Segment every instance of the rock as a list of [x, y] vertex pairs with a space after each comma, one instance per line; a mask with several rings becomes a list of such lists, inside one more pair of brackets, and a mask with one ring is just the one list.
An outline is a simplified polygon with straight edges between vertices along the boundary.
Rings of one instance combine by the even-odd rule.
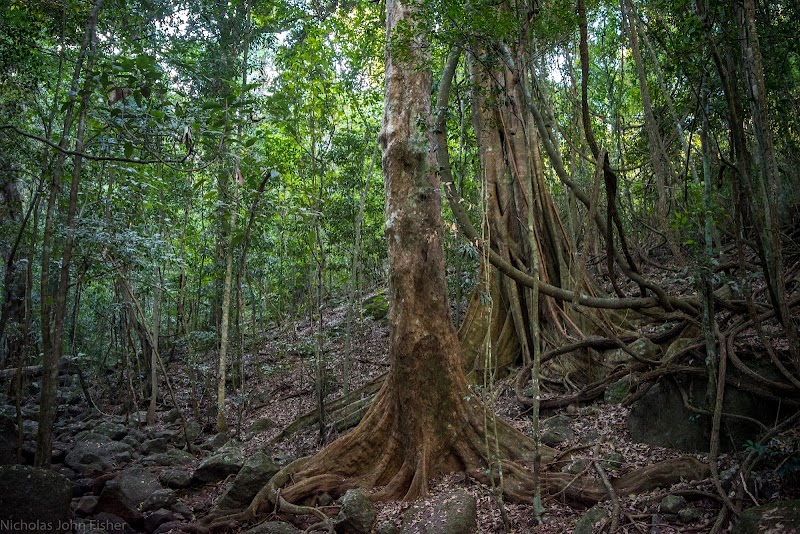
[[183, 502], [179, 501], [170, 508], [175, 512], [179, 514], [185, 518], [190, 520], [194, 518], [194, 514], [192, 509], [186, 504]]
[[382, 522], [375, 530], [375, 534], [398, 534], [399, 531], [396, 525], [392, 522], [387, 520]]
[[574, 433], [571, 429], [572, 419], [566, 415], [557, 415], [544, 421], [542, 428], [541, 441], [546, 445], [553, 447], [557, 446], [574, 438]]
[[666, 514], [677, 514], [686, 507], [686, 499], [683, 497], [670, 494], [664, 497], [660, 502], [659, 511]]
[[253, 437], [261, 433], [274, 427], [275, 425], [270, 419], [266, 418], [262, 418], [255, 421], [248, 429], [248, 435], [253, 436]]
[[162, 416], [161, 420], [165, 423], [170, 424], [175, 423], [180, 420], [180, 412], [175, 408], [173, 408], [167, 412]]
[[184, 532], [181, 528], [184, 524], [184, 523], [180, 521], [170, 521], [160, 525], [152, 534], [165, 534], [175, 532]]
[[[672, 448], [690, 452], [708, 452], [711, 424], [710, 417], [692, 412], [685, 407], [680, 391], [673, 380], [660, 381], [651, 387], [643, 397], [634, 403], [628, 415], [628, 429], [634, 441], [656, 446]], [[726, 389], [723, 413], [742, 416], [760, 421], [766, 425], [773, 425], [777, 419], [778, 405], [767, 399], [760, 398], [731, 386]], [[723, 416], [721, 446], [724, 451], [739, 450], [745, 442], [761, 433], [758, 424], [740, 417]], [[690, 377], [678, 376], [678, 381], [690, 399], [704, 399], [708, 381], [703, 377]]]
[[694, 507], [688, 507], [681, 509], [678, 513], [679, 520], [683, 523], [690, 523], [698, 521], [702, 518], [703, 514], [701, 509]]
[[141, 467], [133, 467], [122, 471], [113, 479], [108, 481], [100, 494], [97, 509], [102, 512], [107, 512], [119, 516], [135, 528], [141, 528], [143, 524], [143, 517], [140, 506], [153, 494], [161, 488], [159, 482], [151, 472]]
[[364, 313], [376, 321], [385, 321], [388, 315], [389, 309], [388, 301], [383, 293], [377, 294], [369, 297], [362, 302], [362, 308]]
[[681, 337], [672, 342], [667, 349], [664, 358], [665, 361], [670, 361], [677, 357], [687, 350], [691, 347], [703, 342], [697, 338], [691, 338]]
[[118, 441], [124, 438], [128, 433], [127, 428], [121, 424], [110, 422], [102, 422], [94, 427], [92, 431], [97, 434], [105, 435], [114, 441]]
[[439, 496], [431, 500], [414, 504], [405, 513], [401, 533], [408, 534], [435, 533], [440, 534], [473, 534], [477, 528], [477, 514], [475, 498], [465, 491], [460, 489], [450, 493]]
[[257, 453], [248, 458], [229, 487], [216, 504], [218, 509], [236, 509], [246, 507], [260, 490], [267, 484], [273, 475], [279, 471], [279, 467], [264, 453]]
[[17, 426], [14, 417], [10, 416], [5, 413], [0, 413], [0, 465], [8, 465], [16, 463]]
[[168, 508], [177, 502], [177, 498], [173, 489], [163, 489], [163, 488], [155, 491], [141, 504], [140, 509], [144, 512], [152, 511], [164, 508]]
[[584, 513], [577, 521], [574, 528], [574, 534], [591, 534], [598, 531], [599, 524], [606, 518], [608, 513], [606, 509], [599, 505], [595, 505]]
[[165, 509], [158, 509], [158, 510], [144, 513], [144, 530], [151, 533], [157, 530], [162, 524], [172, 521], [176, 521], [178, 518], [172, 511]]
[[136, 532], [131, 526], [131, 525], [122, 518], [114, 514], [107, 512], [101, 512], [89, 519], [89, 526], [110, 534], [136, 534]]
[[367, 496], [361, 491], [356, 489], [349, 489], [341, 499], [341, 507], [335, 523], [335, 529], [337, 533], [344, 534], [369, 534], [372, 524], [375, 520], [376, 516], [376, 511], [374, 506]]
[[23, 420], [23, 432], [28, 436], [35, 437], [38, 432], [38, 426], [39, 426], [37, 421], [27, 420]]
[[80, 432], [75, 436], [75, 440], [79, 442], [104, 443], [109, 443], [113, 441], [110, 437], [104, 434], [98, 433], [91, 429], [89, 430], [85, 430]]
[[641, 358], [651, 360], [656, 360], [661, 350], [659, 346], [647, 338], [640, 338], [629, 345], [630, 350], [635, 354]]
[[2, 532], [57, 533], [70, 533], [72, 487], [70, 481], [63, 476], [52, 471], [28, 466], [14, 465], [0, 467], [0, 523]]
[[561, 471], [569, 474], [578, 475], [586, 470], [589, 464], [588, 460], [584, 459], [578, 459], [571, 462], [562, 468]]
[[251, 529], [244, 532], [244, 534], [297, 534], [302, 532], [289, 523], [279, 521], [270, 521], [268, 522], [262, 523]]
[[159, 481], [168, 488], [175, 489], [182, 489], [188, 487], [191, 483], [191, 475], [187, 470], [171, 468], [163, 471], [159, 477]]
[[76, 477], [76, 473], [70, 468], [66, 466], [62, 465], [52, 465], [51, 469], [61, 474], [72, 481]]
[[606, 404], [621, 404], [631, 391], [635, 381], [630, 377], [624, 377], [613, 383], [606, 388], [604, 395], [604, 400]]
[[191, 440], [195, 440], [201, 436], [203, 432], [202, 425], [195, 421], [191, 421], [186, 423], [186, 433], [190, 441]]
[[144, 455], [149, 455], [159, 453], [164, 453], [168, 451], [170, 447], [167, 439], [162, 437], [158, 438], [143, 441], [140, 447], [140, 452]]
[[235, 446], [222, 448], [213, 455], [207, 458], [200, 463], [195, 470], [192, 477], [194, 482], [201, 483], [213, 483], [224, 479], [230, 475], [238, 473], [244, 462], [243, 454], [240, 448]]
[[93, 495], [85, 495], [79, 499], [75, 511], [75, 513], [81, 516], [85, 516], [90, 515], [95, 512], [97, 505], [98, 501], [98, 497]]
[[193, 455], [183, 450], [177, 449], [171, 449], [165, 452], [152, 454], [141, 460], [144, 465], [161, 466], [170, 466], [185, 465], [194, 462], [195, 458]]
[[664, 519], [660, 514], [653, 514], [651, 521], [651, 526], [649, 530], [649, 534], [670, 534], [674, 532], [674, 530]]
[[230, 440], [229, 436], [226, 432], [222, 432], [214, 435], [204, 442], [200, 447], [207, 450], [214, 450], [219, 449], [225, 446]]
[[94, 477], [109, 472], [116, 461], [115, 455], [127, 452], [131, 452], [130, 446], [120, 442], [108, 442], [104, 443], [80, 441], [76, 443], [70, 452], [66, 456], [64, 460], [65, 465], [77, 472], [87, 476]]
[[619, 469], [622, 465], [624, 460], [622, 454], [616, 451], [612, 451], [604, 456], [601, 462], [602, 467], [607, 471], [613, 471]]
[[747, 509], [741, 514], [732, 531], [733, 534], [800, 534], [800, 499], [790, 501], [779, 501]]

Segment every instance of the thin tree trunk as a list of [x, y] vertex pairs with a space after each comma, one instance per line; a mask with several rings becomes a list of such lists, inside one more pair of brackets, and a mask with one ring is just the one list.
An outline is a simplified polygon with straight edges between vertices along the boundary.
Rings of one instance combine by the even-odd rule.
[[[74, 156], [66, 224], [67, 231], [62, 255], [58, 288], [53, 300], [53, 316], [51, 320], [49, 281], [50, 243], [53, 224], [60, 180], [65, 165], [65, 156], [62, 151], [58, 157], [54, 171], [47, 211], [42, 257], [42, 326], [44, 350], [43, 364], [45, 368], [40, 396], [40, 410], [36, 452], [34, 462], [35, 466], [50, 466], [52, 451], [52, 429], [56, 418], [59, 365], [66, 307], [75, 230], [74, 226], [79, 184], [83, 160], [80, 155]], [[77, 87], [83, 71], [83, 59], [87, 58], [86, 71], [91, 72], [95, 49], [95, 34], [99, 10], [104, 0], [97, 0], [87, 22], [81, 52], [74, 72], [72, 86], [73, 94], [77, 96]], [[90, 91], [85, 90], [81, 99], [75, 148], [75, 153], [83, 153], [86, 117]], [[65, 121], [61, 145], [65, 145], [71, 126], [71, 118], [75, 103], [74, 97], [70, 97], [70, 103]]]
[[217, 376], [217, 406], [216, 429], [220, 434], [229, 431], [225, 415], [226, 379], [227, 356], [229, 348], [229, 330], [231, 295], [233, 275], [233, 236], [237, 223], [237, 200], [238, 182], [242, 174], [237, 165], [235, 172], [236, 176], [233, 182], [233, 197], [230, 207], [230, 218], [225, 257], [225, 272], [223, 286], [223, 293], [220, 328], [219, 362]]
[[750, 104], [757, 148], [759, 179], [755, 184], [755, 192], [760, 199], [764, 225], [763, 243], [768, 285], [777, 316], [783, 325], [789, 342], [790, 350], [795, 368], [800, 372], [800, 339], [787, 303], [783, 265], [783, 257], [780, 227], [782, 205], [781, 184], [774, 147], [773, 136], [770, 121], [760, 46], [756, 23], [756, 12], [754, 0], [745, 0], [734, 3], [736, 14], [745, 80]]

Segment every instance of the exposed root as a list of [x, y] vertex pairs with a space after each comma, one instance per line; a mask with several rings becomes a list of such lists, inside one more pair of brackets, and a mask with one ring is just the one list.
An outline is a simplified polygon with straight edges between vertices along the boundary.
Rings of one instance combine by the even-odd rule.
[[[278, 496], [277, 489], [289, 480], [289, 473], [296, 469], [285, 469], [285, 476], [276, 476], [248, 508], [253, 514], [265, 499], [279, 503], [280, 511], [318, 515], [321, 511], [310, 507], [293, 505], [322, 492], [338, 496], [350, 488], [377, 489], [369, 495], [374, 501], [395, 500], [412, 500], [426, 495], [430, 480], [448, 472], [462, 471], [485, 484], [493, 483], [502, 468], [504, 497], [510, 501], [520, 503], [530, 502], [534, 492], [532, 472], [528, 467], [533, 464], [534, 442], [502, 421], [498, 421], [498, 435], [499, 451], [487, 451], [484, 439], [485, 428], [478, 412], [464, 409], [465, 424], [458, 428], [452, 428], [452, 438], [446, 444], [433, 439], [424, 441], [410, 455], [401, 438], [393, 431], [395, 420], [391, 415], [385, 396], [379, 394], [374, 407], [356, 430], [333, 443], [314, 457], [288, 467], [297, 467], [293, 482]], [[605, 484], [587, 476], [575, 476], [559, 472], [544, 472], [542, 479], [543, 493], [553, 496], [560, 495], [571, 502], [594, 503], [610, 498], [609, 487], [617, 494], [640, 493], [681, 481], [705, 478], [710, 467], [696, 459], [689, 457], [664, 461], [635, 471]], [[546, 466], [555, 462], [557, 450], [542, 446], [542, 463]], [[477, 404], [465, 402], [464, 407], [477, 408]]]

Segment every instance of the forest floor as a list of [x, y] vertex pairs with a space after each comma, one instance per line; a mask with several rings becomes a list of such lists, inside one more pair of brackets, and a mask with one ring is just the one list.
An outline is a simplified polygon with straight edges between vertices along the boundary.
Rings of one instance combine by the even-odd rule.
[[[327, 429], [321, 441], [319, 426], [314, 424], [272, 445], [270, 441], [295, 419], [315, 409], [314, 360], [315, 326], [305, 320], [279, 330], [246, 360], [247, 390], [252, 398], [239, 425], [241, 435], [248, 435], [247, 429], [261, 421], [269, 421], [269, 429], [259, 433], [243, 443], [246, 452], [266, 451], [280, 462], [313, 454], [338, 435]], [[595, 402], [543, 412], [542, 418], [569, 417], [569, 432], [557, 448], [571, 451], [571, 471], [598, 477], [593, 461], [599, 443], [599, 460], [610, 477], [615, 478], [640, 467], [688, 453], [634, 442], [627, 428], [627, 408], [617, 404], [605, 404], [601, 398]], [[619, 495], [621, 526], [620, 532], [640, 533], [707, 532], [715, 520], [719, 507], [719, 499], [711, 479], [680, 483], [674, 486], [636, 495]], [[571, 506], [557, 499], [546, 499], [543, 523], [537, 526], [532, 505], [503, 503], [495, 497], [496, 491], [460, 472], [434, 481], [428, 500], [432, 500], [460, 488], [473, 495], [477, 502], [478, 532], [538, 532], [543, 534], [574, 532], [578, 521], [586, 514], [588, 508]], [[358, 337], [353, 342], [350, 391], [356, 390], [388, 370], [388, 326], [365, 315], [356, 327]], [[341, 396], [345, 346], [345, 310], [342, 306], [323, 315], [323, 351], [327, 377], [328, 401]], [[493, 385], [495, 413], [527, 435], [532, 435], [532, 419], [514, 397], [513, 375]], [[400, 528], [408, 502], [378, 503], [377, 525], [390, 521]], [[720, 471], [730, 470], [742, 460], [744, 452], [722, 453], [719, 458]], [[767, 493], [781, 484], [773, 473], [763, 472], [760, 481]], [[687, 502], [678, 509], [665, 510], [662, 501], [668, 496], [684, 496]], [[598, 505], [610, 513], [611, 503], [607, 501]], [[708, 454], [693, 454], [702, 461], [708, 461]], [[595, 525], [584, 532], [598, 532], [602, 525]], [[236, 420], [236, 414], [230, 413], [229, 421]]]
[[[313, 454], [338, 436], [329, 423], [321, 434], [316, 422], [282, 439], [275, 439], [292, 421], [315, 410], [315, 344], [321, 340], [325, 374], [326, 404], [342, 396], [346, 346], [346, 306], [325, 310], [319, 335], [320, 323], [303, 320], [273, 327], [243, 358], [245, 386], [237, 390], [234, 383], [229, 386], [228, 434], [238, 442], [246, 457], [261, 451], [279, 465]], [[561, 421], [561, 437], [556, 447], [569, 453], [562, 470], [578, 475], [598, 477], [597, 464], [612, 480], [637, 468], [689, 453], [634, 442], [627, 428], [628, 407], [617, 404], [607, 404], [602, 399], [542, 412], [542, 419]], [[587, 508], [568, 504], [556, 498], [545, 498], [543, 522], [537, 525], [532, 505], [503, 502], [495, 496], [499, 492], [459, 472], [434, 481], [427, 501], [446, 496], [459, 487], [476, 499], [478, 532], [542, 533], [599, 532], [605, 525], [588, 521]], [[708, 532], [720, 508], [720, 499], [711, 479], [686, 482], [640, 494], [619, 495], [620, 533]], [[186, 354], [169, 357], [167, 364], [179, 404], [189, 420], [203, 430], [194, 443], [219, 443], [214, 436], [214, 354], [196, 358], [194, 373], [188, 373]], [[388, 371], [388, 328], [384, 321], [375, 320], [366, 314], [355, 324], [350, 361], [350, 392], [358, 390]], [[526, 435], [532, 435], [532, 418], [514, 395], [513, 374], [488, 388], [475, 387], [475, 393], [484, 397], [492, 391], [494, 412]], [[216, 482], [192, 485], [178, 491], [179, 509], [191, 511], [191, 519], [184, 517], [184, 524], [193, 524], [208, 516], [230, 481], [230, 477]], [[88, 415], [89, 407], [80, 399], [61, 418], [56, 446], [68, 451], [77, 438], [76, 434], [91, 421], [104, 421], [106, 416]], [[754, 503], [763, 503], [778, 495], [781, 499], [800, 498], [800, 488], [783, 484], [773, 468], [758, 471], [758, 484], [747, 497]], [[130, 421], [119, 402], [128, 394], [96, 382], [92, 389], [95, 403], [117, 423]], [[156, 428], [137, 427], [139, 447], [151, 435], [178, 435], [179, 423], [175, 420], [173, 407], [167, 397], [160, 408]], [[378, 502], [376, 526], [391, 523], [400, 528], [409, 502]], [[735, 473], [747, 450], [719, 454], [719, 472]], [[114, 470], [140, 465], [159, 472], [141, 453], [113, 466]], [[259, 520], [276, 519], [293, 522], [302, 529], [310, 524], [309, 519], [283, 514], [274, 516], [264, 511]], [[217, 447], [199, 447], [191, 466], [195, 467]], [[191, 408], [192, 375], [200, 409], [196, 415]], [[604, 512], [597, 517], [610, 517], [612, 505], [608, 500], [597, 505]], [[793, 442], [800, 442], [800, 428], [790, 431]], [[709, 455], [700, 453], [691, 455], [705, 462]], [[254, 525], [245, 524], [233, 530], [243, 532]], [[36, 404], [33, 394], [27, 404]]]

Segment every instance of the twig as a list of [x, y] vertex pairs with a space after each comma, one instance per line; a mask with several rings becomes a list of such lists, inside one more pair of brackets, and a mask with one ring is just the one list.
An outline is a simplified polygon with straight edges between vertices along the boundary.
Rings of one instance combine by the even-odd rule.
[[597, 443], [594, 448], [594, 457], [593, 462], [595, 469], [600, 477], [612, 503], [611, 521], [609, 529], [609, 532], [613, 534], [618, 530], [620, 514], [621, 513], [619, 499], [598, 458], [600, 451], [600, 443]]

